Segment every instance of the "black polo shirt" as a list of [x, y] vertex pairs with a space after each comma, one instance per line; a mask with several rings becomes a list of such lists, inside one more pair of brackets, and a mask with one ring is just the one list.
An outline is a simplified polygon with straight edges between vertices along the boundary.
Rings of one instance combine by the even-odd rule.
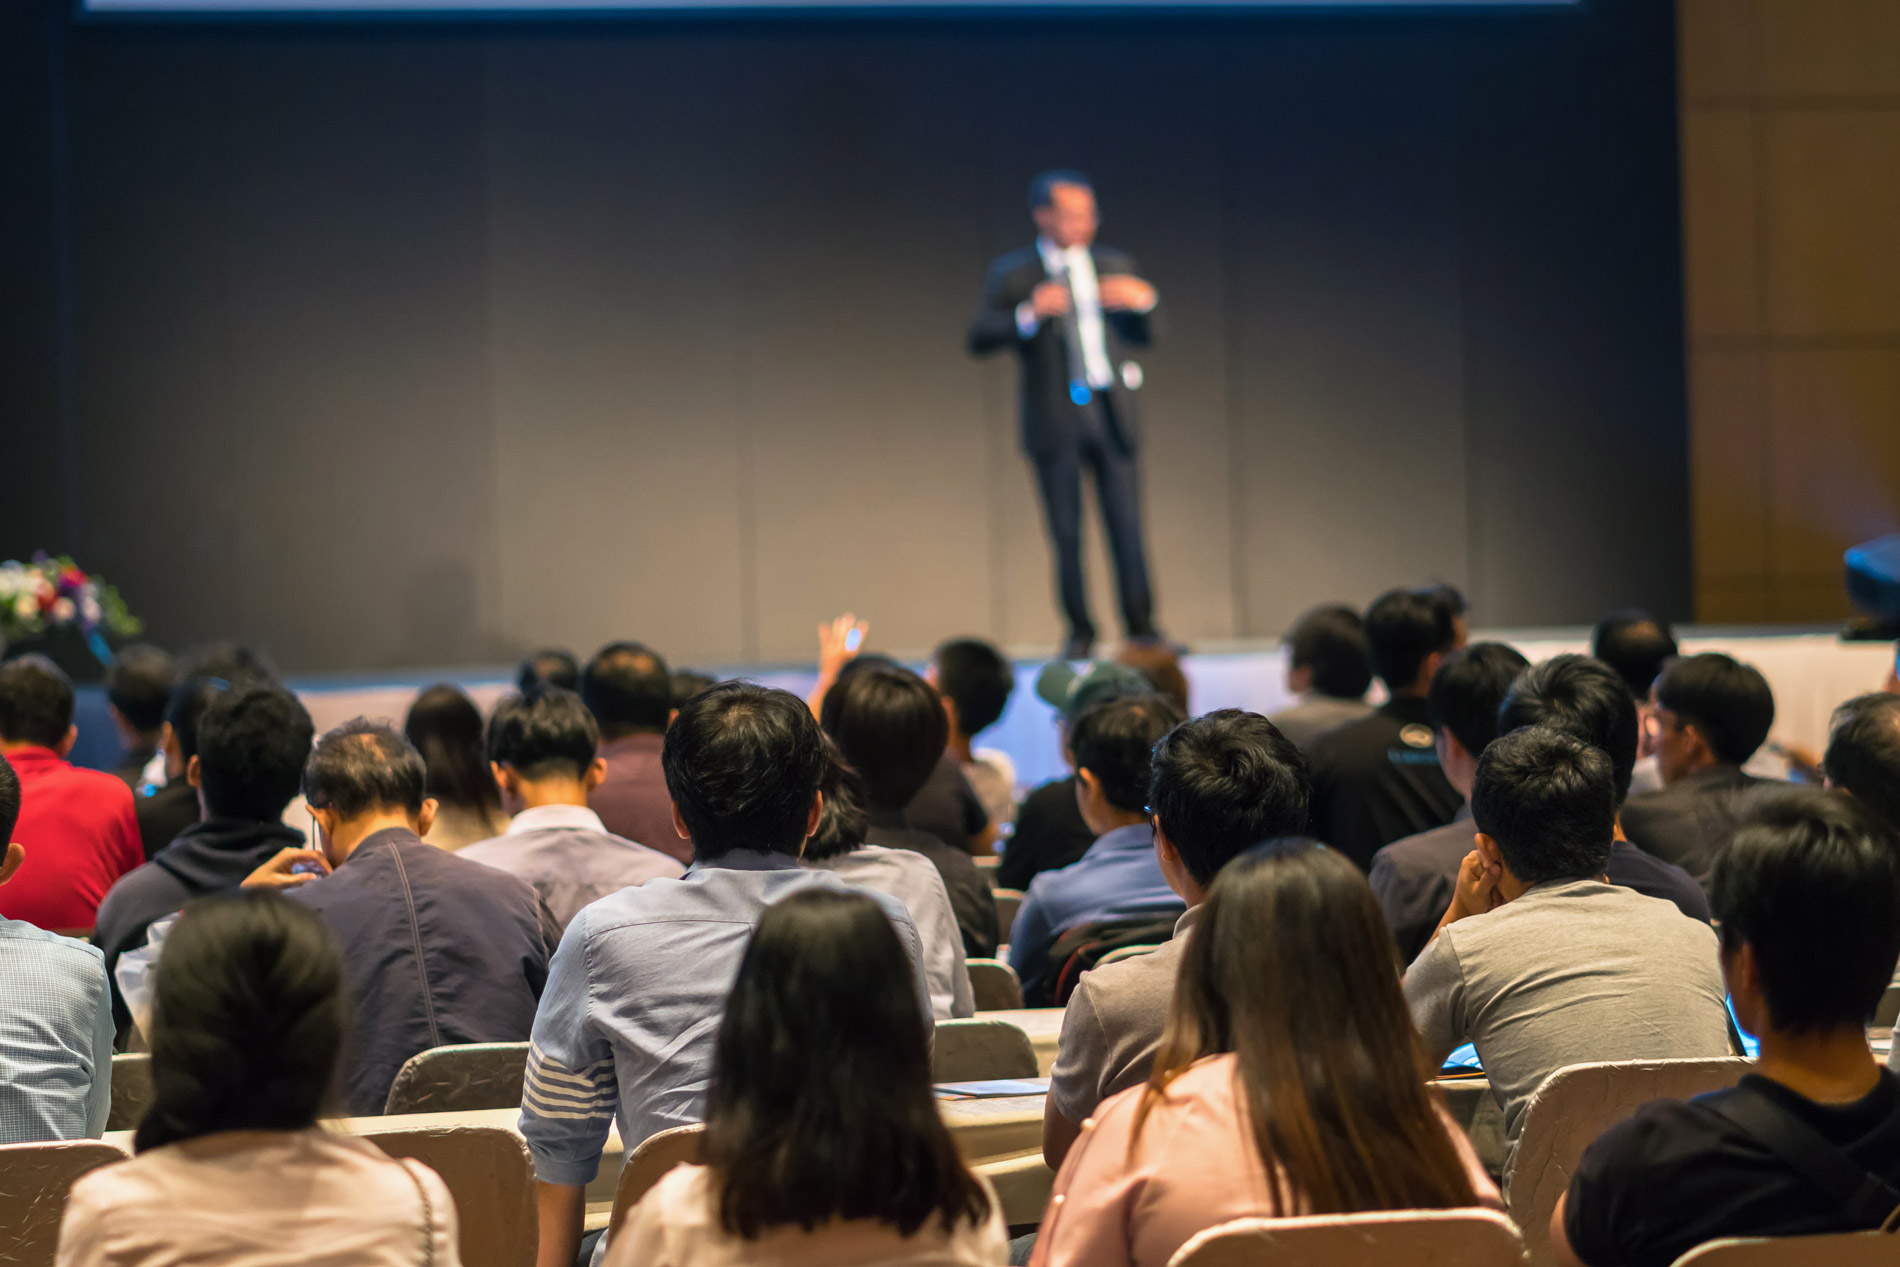
[[1439, 767], [1427, 703], [1422, 697], [1395, 698], [1365, 718], [1347, 723], [1315, 739], [1309, 753], [1312, 787], [1309, 833], [1351, 857], [1363, 870], [1370, 867], [1375, 852], [1386, 844], [1449, 823], [1464, 801], [1448, 782]]
[[1034, 877], [1044, 871], [1065, 867], [1080, 859], [1093, 843], [1095, 836], [1082, 817], [1076, 795], [1076, 779], [1073, 775], [1041, 785], [1030, 792], [1019, 806], [1015, 825], [995, 874], [996, 887], [1026, 891]]

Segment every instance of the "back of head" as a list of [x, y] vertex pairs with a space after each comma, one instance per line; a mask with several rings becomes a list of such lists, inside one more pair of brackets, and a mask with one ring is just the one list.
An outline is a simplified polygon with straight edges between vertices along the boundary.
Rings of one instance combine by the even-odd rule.
[[536, 686], [500, 701], [489, 721], [486, 734], [486, 760], [510, 769], [523, 779], [535, 781], [556, 777], [580, 779], [595, 761], [599, 735], [595, 719], [575, 692], [554, 686]]
[[[186, 761], [199, 753], [199, 726], [204, 713], [216, 699], [230, 688], [230, 682], [222, 677], [192, 676], [177, 684], [168, 700], [163, 721], [171, 727], [173, 738], [178, 746], [180, 758]], [[254, 684], [261, 679], [241, 679], [248, 684]]]
[[43, 655], [27, 654], [0, 663], [0, 742], [58, 748], [72, 725], [74, 710], [74, 694], [69, 678], [55, 663]]
[[304, 769], [302, 792], [313, 809], [333, 809], [345, 822], [375, 812], [400, 812], [413, 816], [419, 813], [425, 799], [426, 769], [422, 757], [406, 738], [387, 725], [359, 716], [325, 733], [317, 743]]
[[1441, 583], [1428, 588], [1424, 591], [1451, 624], [1453, 632], [1453, 645], [1457, 647], [1466, 645], [1468, 629], [1468, 603], [1462, 591], [1449, 583]]
[[447, 806], [499, 811], [500, 795], [484, 756], [483, 723], [479, 709], [460, 687], [443, 682], [423, 690], [407, 712], [402, 733], [421, 755], [427, 771], [426, 795]]
[[0, 756], [0, 858], [4, 857], [6, 847], [12, 840], [12, 833], [17, 823], [22, 803], [21, 785], [11, 764], [4, 756]]
[[736, 848], [797, 854], [805, 840], [810, 812], [827, 767], [825, 740], [807, 706], [788, 692], [739, 681], [718, 684], [687, 702], [669, 730], [661, 754], [667, 788], [691, 837], [696, 858], [716, 858]]
[[1205, 887], [1234, 858], [1260, 841], [1298, 835], [1305, 832], [1311, 783], [1307, 762], [1296, 746], [1265, 717], [1241, 710], [1226, 708], [1180, 724], [1159, 741], [1153, 753], [1148, 805], [1194, 880]]
[[1723, 653], [1707, 653], [1670, 660], [1655, 683], [1656, 703], [1698, 729], [1719, 761], [1735, 765], [1745, 764], [1767, 738], [1776, 713], [1771, 689], [1760, 671]]
[[288, 802], [297, 794], [312, 748], [314, 725], [307, 711], [295, 695], [281, 686], [251, 684], [216, 693], [198, 720], [196, 740], [202, 791], [208, 816], [268, 822], [280, 819]]
[[1610, 758], [1603, 751], [1571, 735], [1548, 727], [1532, 726], [1510, 732], [1496, 739], [1479, 759], [1471, 797], [1472, 815], [1478, 830], [1494, 840], [1510, 873], [1525, 885], [1602, 877], [1611, 852], [1617, 811], [1616, 791]]
[[959, 638], [940, 644], [933, 657], [938, 690], [954, 704], [962, 733], [972, 737], [991, 726], [1001, 717], [1015, 686], [1015, 676], [1011, 664], [993, 644], [978, 638]]
[[602, 648], [589, 660], [580, 682], [580, 696], [595, 717], [603, 737], [611, 741], [636, 733], [664, 733], [675, 705], [672, 676], [664, 660], [657, 653], [636, 642], [616, 642]]
[[677, 709], [690, 699], [718, 683], [719, 679], [709, 674], [689, 669], [674, 670], [671, 676], [672, 709]]
[[1900, 831], [1900, 696], [1881, 692], [1859, 696], [1840, 706], [1833, 715], [1830, 737], [1823, 762], [1829, 784], [1851, 794], [1893, 830]]
[[936, 691], [918, 675], [900, 666], [877, 666], [858, 669], [841, 676], [826, 694], [820, 713], [821, 725], [862, 778], [871, 809], [884, 812], [900, 811], [922, 788], [945, 751], [948, 740], [948, 722]]
[[146, 734], [157, 731], [163, 723], [165, 707], [178, 680], [177, 667], [171, 656], [160, 648], [147, 644], [132, 644], [118, 651], [107, 670], [105, 684], [109, 701], [131, 729]]
[[1867, 1026], [1900, 958], [1900, 845], [1891, 830], [1852, 798], [1814, 788], [1777, 788], [1758, 791], [1730, 847], [1717, 860], [1711, 883], [1711, 904], [1726, 952], [1746, 944], [1752, 948], [1771, 1022], [1776, 1030], [1795, 1033]]
[[718, 1035], [709, 1095], [704, 1155], [713, 1172], [721, 1224], [730, 1233], [751, 1239], [774, 1227], [812, 1228], [835, 1219], [871, 1219], [893, 1224], [906, 1236], [936, 1217], [947, 1231], [960, 1221], [979, 1222], [988, 1215], [988, 1199], [964, 1166], [938, 1111], [930, 1084], [930, 1031], [919, 1004], [906, 951], [879, 905], [860, 893], [806, 889], [767, 908], [757, 926], [726, 1006]]
[[1498, 728], [1502, 734], [1528, 726], [1543, 726], [1563, 732], [1604, 751], [1610, 759], [1618, 805], [1628, 794], [1639, 747], [1640, 725], [1634, 700], [1623, 688], [1623, 680], [1610, 666], [1590, 657], [1566, 653], [1532, 667], [1515, 680], [1499, 711]]
[[1450, 606], [1433, 590], [1394, 589], [1376, 599], [1366, 614], [1365, 627], [1373, 668], [1389, 690], [1395, 693], [1413, 688], [1428, 657], [1451, 650], [1457, 635]]
[[1147, 811], [1155, 745], [1183, 720], [1180, 710], [1166, 697], [1157, 694], [1116, 699], [1094, 707], [1077, 717], [1069, 733], [1069, 743], [1077, 771], [1088, 770], [1098, 782], [1109, 805], [1124, 812], [1139, 813]]
[[536, 651], [524, 659], [518, 667], [516, 677], [517, 691], [524, 692], [538, 685], [556, 686], [569, 690], [576, 690], [579, 684], [580, 668], [578, 660], [571, 652], [557, 648], [545, 648]]
[[153, 1001], [151, 1045], [152, 1103], [135, 1133], [138, 1151], [230, 1130], [296, 1131], [312, 1127], [328, 1096], [343, 1037], [345, 1013], [339, 953], [320, 916], [271, 892], [236, 890], [192, 902], [168, 937], [157, 970]]
[[1325, 696], [1356, 700], [1362, 698], [1372, 683], [1372, 658], [1363, 620], [1355, 610], [1344, 605], [1334, 604], [1314, 608], [1302, 616], [1287, 636], [1289, 663], [1293, 669], [1311, 669], [1311, 689]]
[[865, 844], [868, 832], [868, 819], [864, 786], [861, 778], [839, 753], [828, 735], [825, 739], [828, 761], [825, 776], [820, 789], [823, 801], [818, 827], [806, 844], [803, 856], [805, 861], [816, 862], [851, 852]]
[[216, 679], [228, 686], [252, 683], [270, 683], [278, 680], [277, 668], [262, 650], [238, 643], [226, 641], [211, 644], [194, 649], [183, 657], [180, 677], [186, 679], [196, 677]]
[[1471, 756], [1479, 755], [1499, 733], [1498, 709], [1518, 675], [1530, 665], [1527, 659], [1512, 647], [1501, 643], [1488, 642], [1470, 645], [1448, 655], [1434, 675], [1427, 696], [1433, 727], [1450, 734]]
[[1592, 635], [1591, 654], [1617, 673], [1636, 700], [1647, 700], [1651, 687], [1667, 662], [1678, 655], [1678, 645], [1669, 624], [1637, 609], [1624, 609], [1612, 613], [1597, 624]]
[[1169, 701], [1185, 717], [1190, 713], [1189, 698], [1189, 685], [1178, 654], [1174, 648], [1161, 642], [1127, 643], [1115, 654], [1116, 662], [1138, 670], [1147, 678], [1155, 692]]
[[1232, 862], [1215, 881], [1182, 956], [1175, 998], [1136, 1129], [1167, 1084], [1203, 1056], [1232, 1052], [1267, 1173], [1281, 1167], [1308, 1206], [1283, 1210], [1275, 1190], [1270, 1214], [1457, 1207], [1473, 1201], [1472, 1185], [1424, 1085], [1426, 1060], [1400, 988], [1392, 939], [1365, 879], [1350, 858], [1315, 841], [1295, 837], [1265, 843]]

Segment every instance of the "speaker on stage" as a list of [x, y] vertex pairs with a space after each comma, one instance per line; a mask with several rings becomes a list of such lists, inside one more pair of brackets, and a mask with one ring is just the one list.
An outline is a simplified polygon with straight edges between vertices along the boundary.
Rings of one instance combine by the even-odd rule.
[[1849, 623], [1843, 635], [1850, 638], [1884, 640], [1900, 637], [1900, 534], [1889, 535], [1849, 548], [1844, 555], [1848, 594], [1852, 601], [1866, 616]]

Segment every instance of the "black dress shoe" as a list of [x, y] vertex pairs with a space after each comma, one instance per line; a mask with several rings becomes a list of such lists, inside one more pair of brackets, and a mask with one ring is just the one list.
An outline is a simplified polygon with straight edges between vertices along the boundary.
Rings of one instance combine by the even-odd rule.
[[1060, 655], [1062, 659], [1074, 661], [1088, 660], [1091, 656], [1095, 638], [1094, 633], [1071, 632]]

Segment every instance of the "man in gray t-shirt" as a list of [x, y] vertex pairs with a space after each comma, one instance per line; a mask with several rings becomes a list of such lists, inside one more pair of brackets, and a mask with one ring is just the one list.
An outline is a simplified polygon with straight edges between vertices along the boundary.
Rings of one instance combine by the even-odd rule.
[[1587, 1062], [1716, 1057], [1731, 1055], [1716, 937], [1707, 925], [1683, 915], [1675, 905], [1604, 881], [1614, 831], [1616, 797], [1609, 756], [1554, 728], [1529, 727], [1499, 738], [1484, 750], [1471, 794], [1477, 847], [1460, 869], [1454, 901], [1432, 940], [1404, 976], [1404, 990], [1429, 1055], [1440, 1060], [1463, 1042], [1474, 1044], [1505, 1119], [1508, 1176], [1527, 1102], [1548, 1075], [1565, 1066]]

